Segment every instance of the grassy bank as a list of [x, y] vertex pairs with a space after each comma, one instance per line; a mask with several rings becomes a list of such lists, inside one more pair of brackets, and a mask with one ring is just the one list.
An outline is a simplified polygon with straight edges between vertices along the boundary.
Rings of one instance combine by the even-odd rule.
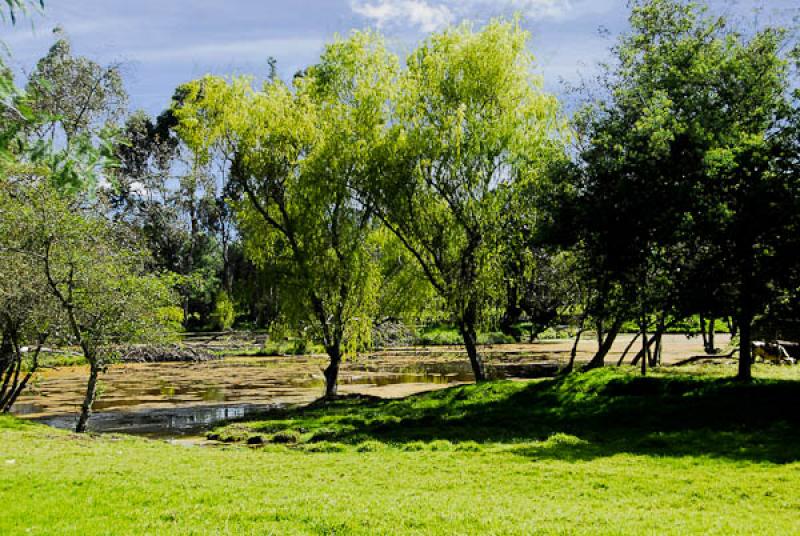
[[[59, 534], [191, 533], [268, 534], [382, 534], [413, 533], [530, 534], [534, 532], [779, 534], [796, 532], [800, 526], [800, 454], [797, 411], [800, 383], [781, 369], [790, 379], [774, 378], [746, 386], [712, 375], [665, 375], [644, 379], [610, 370], [558, 380], [490, 383], [478, 386], [462, 386], [397, 401], [343, 400], [332, 405], [273, 415], [247, 423], [235, 423], [216, 431], [223, 438], [243, 441], [218, 448], [190, 448], [122, 436], [82, 437], [5, 417], [0, 419], [0, 533]], [[267, 444], [249, 448], [242, 442], [257, 437]]]

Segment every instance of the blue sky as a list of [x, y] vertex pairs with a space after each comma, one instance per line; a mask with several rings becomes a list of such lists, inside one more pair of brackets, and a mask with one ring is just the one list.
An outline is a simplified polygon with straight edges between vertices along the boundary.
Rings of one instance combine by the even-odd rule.
[[[314, 62], [326, 41], [354, 29], [372, 27], [382, 30], [398, 52], [410, 50], [421, 37], [446, 25], [466, 19], [482, 22], [492, 17], [520, 12], [533, 36], [531, 45], [548, 90], [563, 93], [563, 81], [573, 83], [590, 74], [598, 61], [604, 59], [613, 40], [597, 31], [602, 26], [613, 36], [626, 29], [626, 0], [193, 0], [47, 0], [45, 13], [28, 18], [13, 29], [7, 24], [0, 26], [0, 39], [11, 49], [13, 66], [22, 73], [30, 71], [38, 57], [44, 54], [54, 39], [52, 29], [61, 25], [73, 42], [74, 52], [104, 63], [122, 63], [131, 105], [154, 114], [166, 107], [176, 85], [209, 72], [219, 74], [266, 74], [268, 56], [277, 57], [280, 76], [289, 77], [297, 70]], [[738, 18], [745, 26], [772, 21], [788, 22], [799, 11], [796, 0], [712, 0], [712, 10]]]

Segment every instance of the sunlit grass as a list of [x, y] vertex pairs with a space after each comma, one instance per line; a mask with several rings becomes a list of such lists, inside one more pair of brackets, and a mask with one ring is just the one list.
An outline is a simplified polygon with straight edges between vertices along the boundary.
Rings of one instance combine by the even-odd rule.
[[798, 530], [800, 501], [800, 456], [796, 410], [800, 385], [794, 368], [758, 367], [757, 374], [772, 377], [747, 387], [713, 375], [661, 373], [644, 381], [635, 375], [606, 370], [555, 381], [489, 383], [478, 386], [461, 386], [396, 401], [349, 400], [226, 427], [216, 433], [260, 438], [268, 444], [250, 447], [240, 443], [210, 448], [180, 446], [122, 436], [79, 436], [6, 417], [0, 418], [0, 534], [190, 534], [420, 534], [643, 533], [789, 534]]

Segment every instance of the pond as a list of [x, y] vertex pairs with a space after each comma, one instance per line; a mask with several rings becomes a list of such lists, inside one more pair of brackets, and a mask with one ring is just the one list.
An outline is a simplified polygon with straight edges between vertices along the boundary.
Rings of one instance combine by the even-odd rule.
[[[239, 357], [196, 363], [127, 364], [113, 366], [101, 378], [99, 393], [89, 425], [90, 430], [98, 432], [121, 432], [164, 438], [199, 435], [220, 421], [246, 417], [267, 410], [311, 402], [321, 396], [324, 388], [322, 371], [326, 363], [324, 356]], [[384, 397], [398, 397], [472, 381], [472, 373], [462, 349], [457, 347], [409, 347], [387, 350], [344, 362], [340, 377], [340, 394], [356, 393]], [[74, 427], [85, 387], [87, 371], [84, 367], [67, 367], [43, 371], [14, 407], [16, 414], [68, 430]], [[561, 340], [483, 347], [482, 351], [490, 378], [530, 378], [552, 376], [569, 358], [573, 341]], [[669, 335], [664, 338], [665, 364], [702, 351], [701, 340], [680, 335]], [[633, 337], [621, 334], [609, 354], [608, 362], [615, 363]], [[597, 344], [589, 336], [580, 342], [578, 361], [589, 360]], [[721, 344], [727, 344], [729, 338], [721, 336]]]
[[[97, 397], [88, 430], [98, 432], [120, 432], [163, 438], [200, 434], [220, 421], [241, 418], [267, 410], [311, 402], [321, 396], [324, 386], [322, 371], [326, 361], [321, 357], [243, 357], [196, 363], [120, 364], [111, 367], [101, 378]], [[347, 362], [341, 371], [339, 392], [343, 394], [356, 393], [385, 397], [398, 397], [470, 381], [472, 376], [468, 363], [443, 354], [434, 356], [399, 355]], [[53, 426], [66, 429], [74, 428], [86, 383], [87, 371], [85, 367], [65, 367], [42, 372], [15, 405], [13, 413]], [[490, 367], [494, 377], [551, 375], [557, 367], [555, 363], [536, 366], [504, 365]]]

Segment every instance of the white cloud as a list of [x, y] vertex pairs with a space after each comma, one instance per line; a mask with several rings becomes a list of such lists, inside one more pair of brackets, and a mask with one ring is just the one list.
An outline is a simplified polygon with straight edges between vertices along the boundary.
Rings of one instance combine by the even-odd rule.
[[604, 14], [618, 7], [620, 0], [350, 0], [351, 9], [356, 14], [369, 20], [379, 28], [399, 29], [413, 27], [426, 33], [441, 29], [450, 24], [464, 19], [485, 20], [493, 16], [510, 16], [515, 13], [519, 13], [529, 21], [554, 21], [559, 22], [594, 15]]
[[463, 7], [467, 7], [465, 15], [469, 15], [468, 11], [479, 11], [483, 13], [509, 14], [515, 12], [519, 12], [529, 20], [556, 19], [563, 19], [574, 13], [573, 0], [466, 0], [458, 3]]
[[408, 25], [416, 27], [425, 32], [431, 32], [442, 28], [455, 21], [455, 17], [449, 6], [442, 4], [434, 5], [424, 0], [379, 0], [374, 2], [359, 0], [351, 0], [351, 8], [355, 13], [373, 21], [378, 28], [400, 25]]
[[510, 8], [520, 12], [530, 19], [534, 20], [551, 18], [560, 19], [569, 15], [573, 8], [571, 0], [506, 0]]

